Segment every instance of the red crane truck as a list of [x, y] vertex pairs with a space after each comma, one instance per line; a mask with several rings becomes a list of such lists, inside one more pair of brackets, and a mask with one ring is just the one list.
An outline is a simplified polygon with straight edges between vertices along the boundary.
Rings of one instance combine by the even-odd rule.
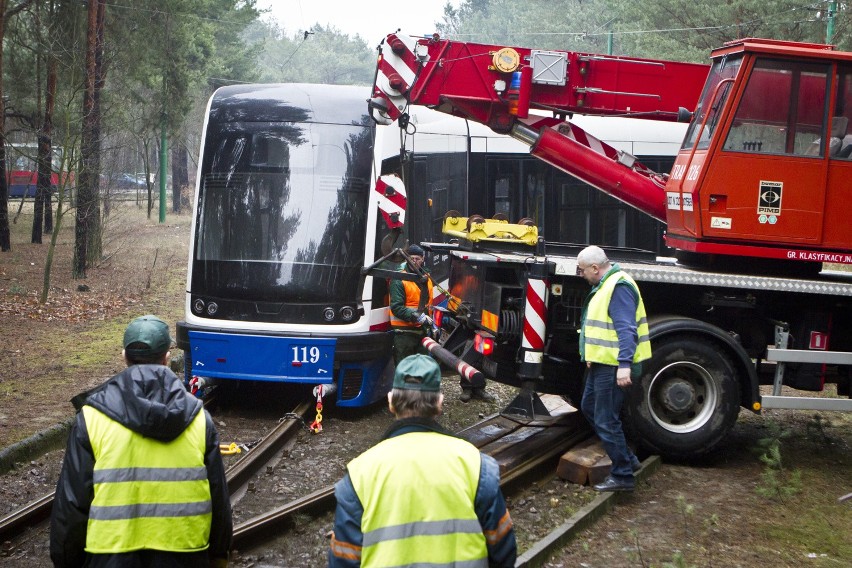
[[[490, 126], [529, 144], [532, 154], [666, 223], [666, 239], [674, 258], [661, 258], [633, 250], [606, 250], [639, 283], [649, 316], [653, 354], [625, 403], [625, 425], [634, 439], [649, 450], [673, 457], [693, 457], [712, 450], [735, 423], [740, 409], [786, 408], [852, 410], [850, 374], [852, 355], [852, 273], [824, 269], [824, 263], [852, 264], [852, 241], [848, 213], [852, 200], [852, 135], [846, 133], [852, 114], [852, 54], [825, 45], [758, 39], [735, 40], [712, 52], [711, 65], [456, 42], [435, 36], [416, 38], [390, 34], [381, 45], [370, 111], [378, 124], [405, 123], [408, 105], [423, 105]], [[527, 238], [535, 223], [524, 219], [518, 226], [449, 211], [444, 224], [458, 240], [432, 246], [451, 257], [450, 291], [462, 304], [444, 314], [442, 345], [489, 378], [522, 388], [505, 412], [536, 419], [546, 412], [535, 394], [543, 391], [578, 399], [584, 374], [577, 352], [580, 311], [589, 286], [576, 273], [576, 254], [583, 246]], [[653, 173], [630, 155], [605, 144], [570, 121], [574, 113], [690, 122], [684, 141], [670, 174]], [[822, 391], [827, 383], [837, 383], [832, 397], [803, 396], [803, 391]], [[771, 394], [760, 392], [761, 384], [772, 384]]]

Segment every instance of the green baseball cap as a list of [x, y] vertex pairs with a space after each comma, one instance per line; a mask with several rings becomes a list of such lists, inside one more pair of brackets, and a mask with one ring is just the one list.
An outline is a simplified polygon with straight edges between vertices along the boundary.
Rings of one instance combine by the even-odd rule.
[[[158, 317], [149, 314], [134, 319], [127, 327], [124, 334], [123, 346], [128, 354], [135, 357], [164, 354], [169, 350], [173, 342], [168, 325]], [[148, 347], [129, 349], [126, 347], [134, 343], [142, 343]]]
[[394, 375], [393, 388], [399, 389], [440, 392], [441, 371], [438, 363], [431, 356], [420, 354], [405, 357], [397, 366]]

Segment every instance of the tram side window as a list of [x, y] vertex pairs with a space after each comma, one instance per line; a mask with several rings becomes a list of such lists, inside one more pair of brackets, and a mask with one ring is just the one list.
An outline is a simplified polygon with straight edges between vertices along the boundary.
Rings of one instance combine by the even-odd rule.
[[749, 78], [724, 145], [724, 150], [751, 153], [823, 156], [825, 151], [823, 134], [826, 130], [827, 87], [829, 74], [829, 65], [819, 63], [809, 63], [761, 58], [756, 61]]
[[830, 144], [832, 158], [848, 161], [852, 160], [852, 65], [838, 66], [836, 104], [835, 115], [832, 120], [832, 130]]

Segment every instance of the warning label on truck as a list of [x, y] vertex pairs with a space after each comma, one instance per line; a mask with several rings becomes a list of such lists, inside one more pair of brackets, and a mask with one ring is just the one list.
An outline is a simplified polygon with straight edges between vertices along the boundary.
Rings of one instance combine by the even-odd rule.
[[781, 211], [781, 206], [783, 182], [769, 181], [761, 180], [760, 183], [757, 213], [759, 215], [780, 215]]
[[692, 194], [675, 192], [667, 192], [667, 208], [670, 209], [689, 211], [693, 211], [693, 201]]

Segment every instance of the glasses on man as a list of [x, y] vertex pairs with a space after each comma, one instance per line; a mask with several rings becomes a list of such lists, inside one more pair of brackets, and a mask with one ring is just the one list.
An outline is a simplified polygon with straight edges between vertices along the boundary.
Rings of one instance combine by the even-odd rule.
[[[600, 266], [597, 264], [591, 264], [587, 266], [583, 267], [578, 262], [576, 270], [576, 275], [579, 276], [584, 276], [586, 270], [593, 267]], [[608, 260], [604, 262], [609, 262]]]

